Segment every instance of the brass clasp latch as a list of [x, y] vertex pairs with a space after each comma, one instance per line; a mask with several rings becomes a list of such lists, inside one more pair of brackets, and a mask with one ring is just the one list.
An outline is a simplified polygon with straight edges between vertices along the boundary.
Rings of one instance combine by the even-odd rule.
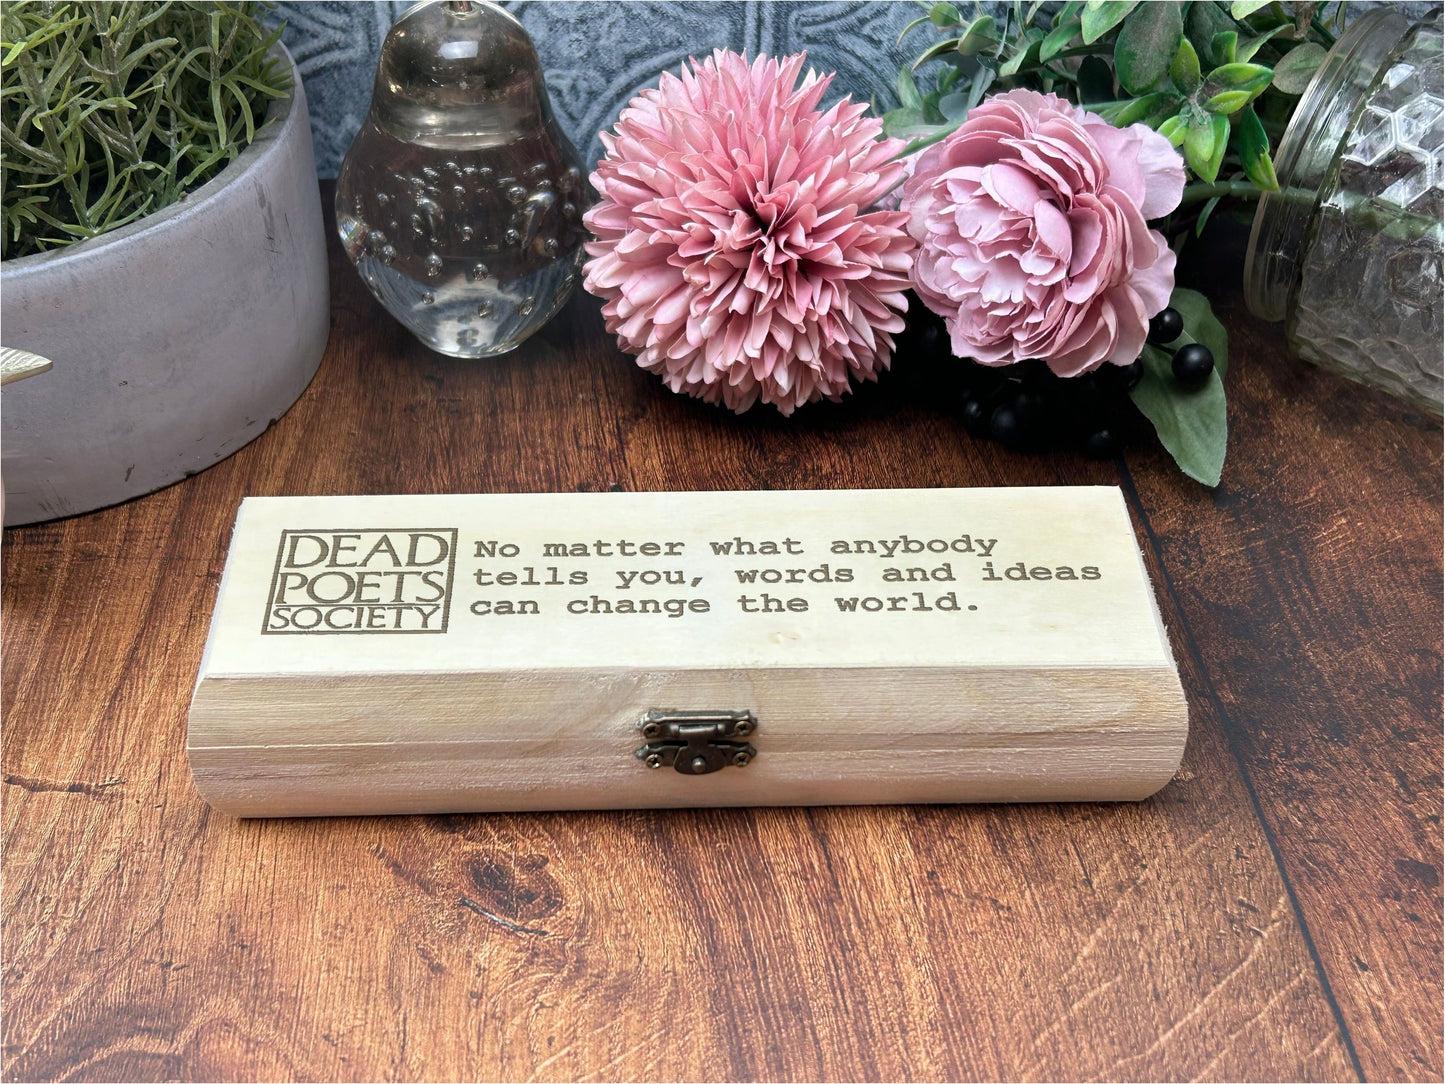
[[635, 750], [636, 757], [654, 770], [670, 764], [681, 774], [700, 775], [712, 773], [730, 764], [743, 768], [757, 755], [753, 745], [741, 740], [757, 730], [757, 720], [750, 711], [726, 711], [651, 709], [640, 718], [638, 728], [647, 743]]

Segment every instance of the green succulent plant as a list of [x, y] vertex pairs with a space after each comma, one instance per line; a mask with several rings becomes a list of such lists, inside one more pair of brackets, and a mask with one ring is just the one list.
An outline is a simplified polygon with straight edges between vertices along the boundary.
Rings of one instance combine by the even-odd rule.
[[77, 0], [13, 0], [0, 9], [0, 160], [3, 169], [3, 259], [23, 256], [90, 238], [173, 204], [217, 174], [249, 144], [264, 121], [269, 101], [289, 94], [289, 75], [272, 50], [281, 33], [261, 23], [268, 5], [252, 2], [81, 2]]

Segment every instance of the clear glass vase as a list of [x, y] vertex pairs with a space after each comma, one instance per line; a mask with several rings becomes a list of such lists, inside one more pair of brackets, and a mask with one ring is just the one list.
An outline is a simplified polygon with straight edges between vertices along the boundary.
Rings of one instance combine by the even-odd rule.
[[1440, 11], [1413, 25], [1395, 10], [1381, 7], [1358, 18], [1333, 47], [1301, 99], [1275, 157], [1280, 191], [1263, 196], [1256, 213], [1246, 259], [1245, 284], [1249, 308], [1265, 319], [1284, 320], [1291, 349], [1303, 358], [1439, 414], [1442, 410], [1442, 166], [1442, 40]]

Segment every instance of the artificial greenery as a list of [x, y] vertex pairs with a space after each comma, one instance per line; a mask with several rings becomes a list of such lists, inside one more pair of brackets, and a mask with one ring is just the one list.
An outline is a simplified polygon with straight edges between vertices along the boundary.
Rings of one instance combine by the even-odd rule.
[[[903, 31], [929, 25], [942, 35], [898, 74], [899, 107], [884, 115], [884, 132], [908, 142], [904, 154], [914, 153], [951, 133], [987, 95], [1020, 87], [1058, 95], [1122, 127], [1142, 122], [1161, 133], [1182, 153], [1188, 179], [1179, 208], [1158, 225], [1178, 252], [1219, 207], [1232, 204], [1244, 216], [1262, 192], [1279, 190], [1272, 157], [1299, 99], [1342, 27], [1345, 3], [1178, 0], [1071, 0], [1065, 3], [1015, 3], [974, 7], [969, 18], [950, 2], [919, 4], [925, 13]], [[1227, 336], [1203, 295], [1176, 289], [1170, 305], [1184, 317], [1184, 333], [1172, 343], [1146, 345], [1141, 355], [1142, 376], [1128, 394], [1184, 471], [1206, 485], [1218, 484], [1228, 437], [1222, 376], [1227, 366]], [[1196, 341], [1212, 352], [1216, 369], [1202, 386], [1184, 386], [1171, 371], [1171, 352]]]
[[0, 10], [0, 53], [4, 88], [0, 93], [0, 160], [3, 164], [3, 258], [8, 259], [62, 246], [99, 234], [166, 207], [217, 174], [254, 138], [271, 101], [290, 91], [289, 75], [272, 50], [281, 30], [267, 31], [260, 19], [268, 5], [252, 2], [80, 2], [76, 0], [13, 0]]
[[[1182, 152], [1191, 181], [1166, 229], [1177, 248], [1184, 242], [1187, 227], [1198, 233], [1222, 199], [1255, 199], [1261, 192], [1279, 190], [1271, 157], [1294, 108], [1340, 28], [1346, 3], [1194, 0], [1071, 0], [1063, 5], [1014, 1], [996, 18], [975, 6], [969, 19], [951, 2], [919, 5], [927, 12], [903, 31], [929, 24], [944, 34], [898, 74], [899, 107], [884, 115], [886, 133], [909, 141], [908, 154], [948, 135], [986, 95], [1020, 87], [1058, 94], [1122, 127], [1141, 122], [1161, 132]], [[931, 85], [921, 86], [916, 73], [927, 64]]]
[[[1171, 296], [1170, 306], [1182, 315], [1185, 329], [1178, 339], [1164, 344], [1145, 343], [1141, 356], [1143, 371], [1138, 384], [1128, 392], [1135, 406], [1150, 420], [1161, 442], [1185, 474], [1206, 485], [1215, 487], [1220, 481], [1227, 445], [1227, 418], [1225, 394], [1222, 379], [1227, 371], [1227, 331], [1214, 315], [1206, 297], [1194, 291], [1176, 287]], [[1201, 387], [1182, 389], [1171, 370], [1171, 352], [1196, 341], [1208, 348], [1214, 359], [1214, 369]]]

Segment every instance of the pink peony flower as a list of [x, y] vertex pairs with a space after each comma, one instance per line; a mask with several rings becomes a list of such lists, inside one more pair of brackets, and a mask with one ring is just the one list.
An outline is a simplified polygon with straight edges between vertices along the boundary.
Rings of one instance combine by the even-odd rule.
[[902, 330], [913, 247], [902, 212], [866, 209], [901, 180], [900, 140], [880, 139], [881, 121], [865, 117], [868, 107], [845, 99], [822, 113], [816, 107], [831, 79], [810, 72], [797, 84], [805, 56], [754, 60], [720, 49], [711, 58], [662, 76], [659, 88], [644, 91], [623, 110], [614, 133], [601, 134], [607, 152], [590, 178], [601, 199], [583, 219], [597, 239], [586, 245], [585, 289], [604, 299], [605, 326], [644, 368], [662, 375], [668, 387], [742, 412], [760, 398], [786, 414], [818, 398], [836, 399], [849, 388], [850, 377], [872, 379], [889, 363], [894, 333]]
[[1148, 320], [1166, 307], [1173, 288], [1175, 257], [1162, 235], [1145, 224], [1178, 206], [1185, 178], [1181, 157], [1166, 139], [1142, 124], [1120, 130], [1055, 96], [1018, 89], [980, 103], [957, 130], [925, 152], [905, 186], [902, 207], [909, 215], [908, 230], [920, 243], [913, 283], [923, 303], [945, 318], [954, 353], [994, 365], [1041, 357], [1060, 376], [1073, 376], [1108, 362], [1124, 366], [1136, 360], [1146, 340]]

